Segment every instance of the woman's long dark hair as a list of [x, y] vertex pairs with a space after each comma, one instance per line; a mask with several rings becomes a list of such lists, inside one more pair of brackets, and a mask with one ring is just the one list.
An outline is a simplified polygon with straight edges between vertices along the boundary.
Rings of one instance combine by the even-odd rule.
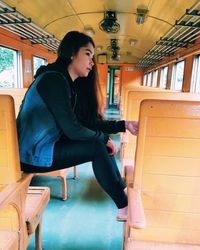
[[[80, 77], [75, 81], [77, 91], [77, 95], [76, 112], [78, 118], [82, 124], [90, 128], [94, 128], [96, 119], [101, 117], [102, 94], [100, 89], [98, 77], [97, 66], [94, 58], [94, 65], [87, 77]], [[76, 31], [72, 31], [67, 33], [61, 42], [58, 51], [58, 59], [64, 61], [66, 65], [66, 67], [70, 64], [72, 60], [72, 56], [76, 55], [81, 47], [83, 47], [91, 43], [95, 49], [94, 40], [93, 42], [92, 38], [83, 33]]]

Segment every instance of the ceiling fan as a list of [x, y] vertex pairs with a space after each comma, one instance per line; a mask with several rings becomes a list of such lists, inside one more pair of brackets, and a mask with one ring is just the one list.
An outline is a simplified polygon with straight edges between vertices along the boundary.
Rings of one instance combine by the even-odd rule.
[[99, 26], [100, 30], [101, 30], [108, 33], [117, 33], [120, 29], [120, 25], [117, 21], [116, 14], [116, 12], [112, 11], [107, 11], [105, 12], [104, 13], [104, 18], [99, 24]]

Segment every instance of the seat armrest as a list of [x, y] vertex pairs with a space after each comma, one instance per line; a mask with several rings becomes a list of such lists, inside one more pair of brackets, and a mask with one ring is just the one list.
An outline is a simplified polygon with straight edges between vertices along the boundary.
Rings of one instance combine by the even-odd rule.
[[128, 201], [128, 219], [127, 219], [129, 226], [138, 229], [144, 229], [146, 225], [146, 221], [143, 206], [141, 196], [141, 189], [137, 188], [134, 187], [133, 178], [133, 173], [134, 169], [133, 166], [126, 166], [125, 170], [127, 187]]
[[129, 186], [128, 189], [128, 222], [131, 227], [138, 229], [144, 229], [146, 226], [146, 221], [143, 206], [141, 196], [141, 190], [137, 189], [132, 188], [134, 187]]
[[120, 138], [120, 142], [123, 144], [127, 144], [129, 141], [128, 134], [126, 133], [121, 133], [123, 134], [119, 134], [121, 135]]
[[[26, 175], [24, 174], [20, 180], [18, 182], [9, 184], [7, 185], [0, 185], [0, 210], [12, 203], [13, 204], [17, 204], [21, 206], [22, 203], [18, 201], [20, 196], [22, 199], [25, 199], [25, 197], [29, 185], [33, 175], [32, 174]], [[25, 200], [24, 201], [21, 202], [25, 202]]]
[[124, 170], [125, 174], [125, 178], [127, 186], [127, 189], [129, 185], [132, 184], [133, 184], [133, 180], [134, 166], [134, 161], [130, 159], [127, 160], [126, 158], [123, 163]]
[[10, 202], [12, 202], [14, 194], [13, 196], [14, 191], [15, 193], [16, 187], [17, 186], [14, 182], [13, 184], [4, 185], [0, 185], [0, 210], [7, 206]]

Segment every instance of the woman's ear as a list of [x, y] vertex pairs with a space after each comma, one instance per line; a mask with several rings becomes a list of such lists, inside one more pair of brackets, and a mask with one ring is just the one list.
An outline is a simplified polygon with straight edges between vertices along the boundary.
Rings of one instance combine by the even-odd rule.
[[73, 60], [74, 57], [72, 55], [70, 59]]

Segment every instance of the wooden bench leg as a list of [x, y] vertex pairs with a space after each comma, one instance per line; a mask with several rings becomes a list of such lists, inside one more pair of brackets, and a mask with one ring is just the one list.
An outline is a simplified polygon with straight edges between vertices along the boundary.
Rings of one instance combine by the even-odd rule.
[[123, 235], [122, 246], [122, 250], [128, 250], [127, 246], [129, 237], [130, 235], [130, 228], [128, 224], [128, 222], [125, 222], [123, 226]]
[[37, 227], [35, 231], [35, 250], [42, 250], [41, 235], [41, 222], [40, 222]]
[[77, 177], [77, 170], [75, 165], [74, 168], [74, 177], [72, 178], [76, 179]]
[[58, 176], [61, 178], [62, 184], [62, 199], [65, 201], [67, 198], [67, 188], [66, 177]]

